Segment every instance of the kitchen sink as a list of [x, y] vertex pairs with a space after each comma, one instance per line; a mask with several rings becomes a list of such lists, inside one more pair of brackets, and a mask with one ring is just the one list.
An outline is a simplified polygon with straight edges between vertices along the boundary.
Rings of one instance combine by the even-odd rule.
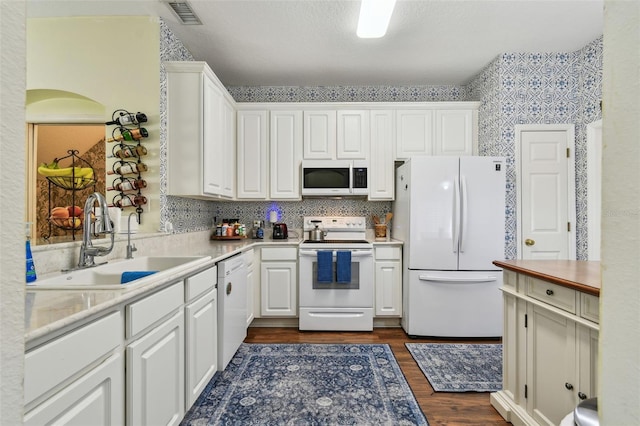
[[[58, 290], [62, 289], [75, 290], [103, 290], [130, 289], [162, 279], [185, 270], [197, 267], [208, 262], [212, 258], [209, 256], [158, 256], [154, 257], [143, 257], [114, 261], [91, 268], [76, 270], [66, 273], [59, 273], [49, 277], [45, 277], [27, 285], [27, 290]], [[123, 273], [131, 273], [141, 277], [121, 284]]]

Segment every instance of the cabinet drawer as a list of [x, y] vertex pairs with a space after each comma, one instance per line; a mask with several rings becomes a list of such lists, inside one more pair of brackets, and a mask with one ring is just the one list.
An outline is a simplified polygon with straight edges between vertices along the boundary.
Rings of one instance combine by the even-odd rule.
[[503, 273], [503, 283], [504, 287], [507, 287], [516, 290], [517, 286], [518, 274], [512, 271], [504, 270]]
[[127, 321], [127, 338], [130, 338], [150, 326], [182, 305], [184, 300], [184, 283], [181, 281], [173, 285], [126, 307]]
[[277, 247], [275, 248], [265, 248], [261, 249], [261, 258], [264, 262], [264, 260], [297, 260], [297, 247]]
[[375, 247], [375, 260], [397, 260], [401, 259], [401, 247], [395, 246], [383, 246], [381, 247]]
[[580, 315], [581, 317], [594, 322], [599, 323], [599, 297], [590, 294], [584, 293], [580, 293], [581, 312]]
[[71, 332], [44, 345], [28, 352], [25, 356], [24, 395], [26, 405], [98, 360], [106, 354], [121, 345], [123, 338], [123, 326], [122, 315], [119, 310]]
[[576, 314], [576, 291], [572, 289], [537, 279], [528, 277], [527, 280], [526, 294], [531, 297], [546, 303], [574, 314]]
[[217, 282], [217, 267], [215, 266], [190, 277], [185, 280], [185, 300], [189, 301], [203, 293], [214, 288]]

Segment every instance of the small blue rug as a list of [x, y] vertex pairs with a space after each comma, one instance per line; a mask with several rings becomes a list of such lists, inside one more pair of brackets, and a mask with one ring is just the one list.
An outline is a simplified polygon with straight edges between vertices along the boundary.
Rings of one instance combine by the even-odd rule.
[[502, 344], [443, 344], [421, 343], [405, 343], [405, 345], [436, 392], [494, 392], [502, 389]]
[[181, 425], [429, 425], [405, 379], [389, 346], [384, 344], [242, 344], [225, 370], [213, 378], [184, 419]]

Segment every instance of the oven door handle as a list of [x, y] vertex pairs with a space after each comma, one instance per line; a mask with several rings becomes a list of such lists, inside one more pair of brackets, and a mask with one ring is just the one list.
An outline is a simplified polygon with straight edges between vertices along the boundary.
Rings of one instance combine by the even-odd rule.
[[[371, 250], [360, 250], [358, 251], [351, 251], [351, 254], [352, 258], [359, 257], [369, 257], [373, 256], [373, 251]], [[299, 249], [299, 255], [302, 256], [311, 256], [316, 257], [318, 251], [314, 250], [309, 250]], [[334, 252], [334, 256], [335, 256], [335, 252], [340, 250], [330, 250]]]

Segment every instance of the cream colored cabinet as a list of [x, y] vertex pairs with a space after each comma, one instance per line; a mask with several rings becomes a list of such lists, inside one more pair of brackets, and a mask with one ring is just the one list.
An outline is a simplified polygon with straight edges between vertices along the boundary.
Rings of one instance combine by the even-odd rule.
[[298, 284], [297, 275], [297, 247], [262, 247], [261, 252], [260, 279], [261, 295], [261, 317], [294, 317], [298, 315], [297, 308], [297, 288]]
[[300, 175], [301, 171], [303, 128], [303, 111], [289, 110], [271, 110], [270, 115], [270, 150], [269, 154], [270, 164], [269, 197], [275, 200], [300, 200], [301, 194]]
[[392, 110], [372, 110], [370, 113], [370, 145], [369, 182], [369, 200], [393, 200], [395, 188], [394, 182], [395, 166], [394, 157], [395, 136], [394, 127], [394, 115]]
[[385, 245], [375, 247], [374, 275], [375, 285], [375, 316], [402, 317], [402, 250], [400, 246], [391, 246]]
[[230, 127], [235, 117], [233, 100], [205, 62], [164, 62], [167, 73], [167, 194], [195, 198], [233, 198], [233, 174], [235, 170], [235, 151], [229, 149], [235, 146], [235, 134]]
[[56, 424], [64, 425], [71, 424], [117, 425], [124, 423], [125, 416], [124, 395], [124, 359], [121, 346], [123, 339], [123, 317], [121, 311], [111, 313], [66, 333], [60, 337], [28, 351], [25, 355], [24, 388], [25, 409], [24, 424], [29, 425]]
[[217, 277], [217, 268], [214, 266], [185, 279], [185, 383], [185, 409], [189, 408], [204, 389], [217, 370], [217, 293], [216, 289]]
[[184, 283], [180, 281], [141, 300], [126, 306], [127, 322], [127, 337], [131, 340], [126, 349], [126, 416], [128, 425], [178, 425], [185, 414], [185, 366], [184, 357], [185, 351], [184, 320]]
[[446, 155], [451, 156], [472, 155], [474, 150], [475, 135], [476, 135], [474, 115], [477, 113], [473, 110], [436, 110], [435, 115], [435, 125], [436, 135], [434, 141], [434, 155]]
[[237, 118], [237, 199], [267, 199], [267, 187], [268, 165], [267, 161], [269, 144], [268, 143], [268, 111], [262, 110], [249, 110], [245, 111], [238, 111]]
[[598, 318], [594, 315], [592, 307], [599, 298], [566, 287], [528, 276], [505, 270], [503, 292], [504, 310], [503, 357], [503, 390], [491, 395], [491, 403], [507, 421], [517, 424], [540, 425], [557, 425], [582, 400], [597, 395], [598, 336]]

